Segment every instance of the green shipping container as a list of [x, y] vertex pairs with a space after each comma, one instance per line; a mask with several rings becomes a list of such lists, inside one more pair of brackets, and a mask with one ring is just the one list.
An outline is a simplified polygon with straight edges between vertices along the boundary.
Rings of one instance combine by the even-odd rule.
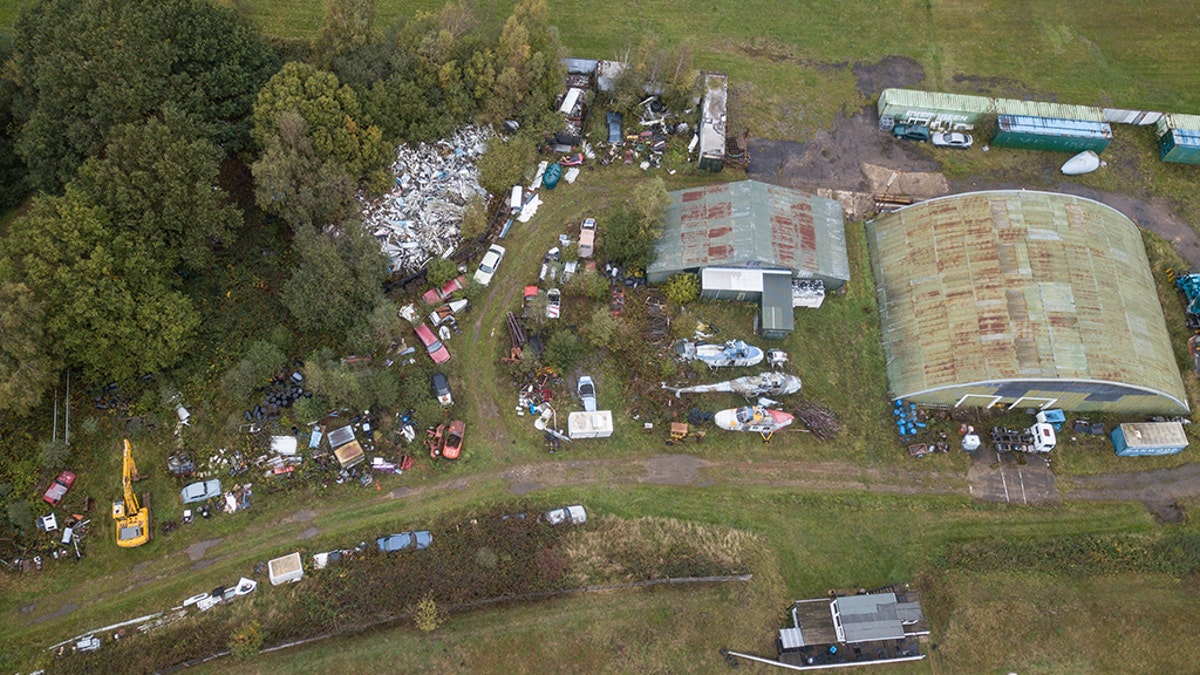
[[1181, 129], [1171, 129], [1159, 137], [1160, 159], [1165, 162], [1182, 163], [1200, 165], [1200, 131]]
[[999, 147], [1076, 153], [1089, 150], [1099, 153], [1106, 149], [1112, 138], [1111, 126], [1105, 122], [1100, 122], [1007, 115], [998, 115], [997, 120], [997, 132], [991, 143]]

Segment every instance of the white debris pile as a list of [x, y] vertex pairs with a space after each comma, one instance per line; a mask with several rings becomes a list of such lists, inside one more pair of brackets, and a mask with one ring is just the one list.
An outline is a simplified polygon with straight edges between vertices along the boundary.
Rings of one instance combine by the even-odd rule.
[[422, 268], [435, 256], [449, 257], [458, 246], [466, 203], [476, 193], [486, 201], [490, 196], [480, 185], [476, 162], [486, 149], [487, 142], [493, 135], [491, 128], [468, 126], [457, 131], [449, 138], [428, 144], [404, 145], [398, 147], [392, 169], [395, 175], [394, 186], [387, 194], [363, 204], [363, 224], [378, 240], [391, 261], [392, 271], [414, 272]]

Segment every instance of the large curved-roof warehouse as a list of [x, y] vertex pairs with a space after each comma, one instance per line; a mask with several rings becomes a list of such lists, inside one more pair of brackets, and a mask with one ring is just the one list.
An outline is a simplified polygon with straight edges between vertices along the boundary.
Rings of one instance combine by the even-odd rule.
[[949, 196], [923, 202], [877, 218], [867, 225], [872, 265], [876, 282], [891, 395], [926, 404], [985, 406], [1059, 407], [1075, 411], [1180, 414], [1189, 407], [1139, 231], [1127, 217], [1107, 206], [1081, 197], [1029, 191], [992, 191]]

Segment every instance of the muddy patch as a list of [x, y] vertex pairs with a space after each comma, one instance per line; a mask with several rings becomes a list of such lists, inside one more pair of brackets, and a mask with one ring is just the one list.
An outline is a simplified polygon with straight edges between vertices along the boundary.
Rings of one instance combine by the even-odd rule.
[[202, 541], [191, 545], [187, 548], [187, 554], [190, 560], [195, 561], [203, 559], [209, 549], [218, 545], [223, 542], [223, 538]]
[[511, 484], [508, 490], [511, 494], [521, 496], [541, 489], [544, 487], [542, 484], [534, 482], [519, 482]]
[[839, 120], [831, 130], [819, 130], [811, 141], [803, 142], [750, 139], [750, 161], [746, 175], [752, 179], [811, 192], [820, 189], [867, 192], [872, 190], [872, 182], [863, 169], [864, 165], [902, 173], [921, 173], [940, 172], [941, 164], [923, 157], [916, 143], [900, 142], [878, 129], [877, 115], [873, 108], [866, 108], [853, 116]]
[[279, 524], [302, 523], [306, 523], [311, 521], [316, 517], [316, 512], [310, 509], [304, 509], [281, 520]]
[[1159, 523], [1168, 524], [1178, 523], [1184, 520], [1185, 512], [1182, 506], [1177, 502], [1145, 502], [1146, 507]]
[[314, 526], [310, 526], [303, 531], [298, 535], [299, 539], [303, 540], [310, 539], [319, 535], [321, 531], [318, 527]]
[[388, 497], [394, 499], [401, 499], [413, 495], [416, 491], [411, 488], [405, 487], [400, 487], [389, 492]]
[[224, 555], [213, 558], [202, 560], [193, 563], [189, 568], [193, 571], [198, 571], [206, 568], [223, 561], [230, 559], [232, 555]]
[[650, 458], [645, 464], [646, 472], [641, 482], [665, 485], [690, 485], [697, 481], [699, 470], [708, 465], [705, 461], [693, 456], [692, 455], [662, 455]]
[[[29, 622], [34, 624], [58, 618], [74, 611], [79, 608], [79, 605], [74, 603], [70, 603], [55, 611], [39, 617], [34, 618]], [[23, 607], [21, 611], [25, 611]]]
[[857, 77], [856, 90], [865, 97], [873, 97], [886, 88], [904, 88], [924, 81], [926, 74], [919, 62], [907, 56], [889, 56], [876, 63], [855, 63], [851, 71]]

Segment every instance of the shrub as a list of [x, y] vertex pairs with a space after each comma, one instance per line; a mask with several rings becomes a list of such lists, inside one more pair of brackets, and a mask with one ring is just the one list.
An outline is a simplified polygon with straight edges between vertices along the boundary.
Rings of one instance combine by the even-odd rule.
[[263, 645], [263, 637], [258, 621], [253, 621], [231, 634], [229, 644], [231, 655], [235, 660], [247, 660], [257, 655]]
[[589, 321], [584, 327], [583, 336], [590, 345], [597, 348], [608, 346], [618, 326], [618, 319], [613, 317], [608, 307], [602, 306], [594, 310]]
[[251, 343], [244, 358], [222, 376], [222, 384], [228, 395], [237, 400], [248, 398], [256, 388], [265, 384], [287, 365], [287, 357], [281, 349], [271, 342], [262, 340]]
[[669, 301], [681, 306], [693, 302], [699, 298], [700, 290], [700, 280], [697, 275], [690, 273], [681, 273], [671, 276], [662, 287], [662, 291]]
[[543, 358], [544, 362], [561, 373], [565, 373], [573, 368], [585, 354], [586, 348], [573, 332], [565, 328], [560, 328], [554, 332], [545, 344]]
[[427, 593], [417, 604], [412, 611], [413, 619], [417, 628], [424, 632], [431, 632], [439, 627], [444, 621], [444, 616], [440, 611], [431, 593]]
[[583, 272], [575, 275], [564, 284], [563, 291], [568, 296], [589, 298], [596, 301], [604, 300], [609, 295], [609, 283], [606, 277], [596, 272]]
[[44, 468], [55, 471], [65, 468], [72, 449], [61, 440], [54, 441], [50, 440], [46, 440], [39, 444], [40, 448], [39, 457], [39, 465]]
[[457, 266], [453, 261], [445, 258], [435, 257], [430, 261], [426, 267], [426, 277], [428, 282], [435, 287], [440, 287], [455, 278], [458, 274]]

